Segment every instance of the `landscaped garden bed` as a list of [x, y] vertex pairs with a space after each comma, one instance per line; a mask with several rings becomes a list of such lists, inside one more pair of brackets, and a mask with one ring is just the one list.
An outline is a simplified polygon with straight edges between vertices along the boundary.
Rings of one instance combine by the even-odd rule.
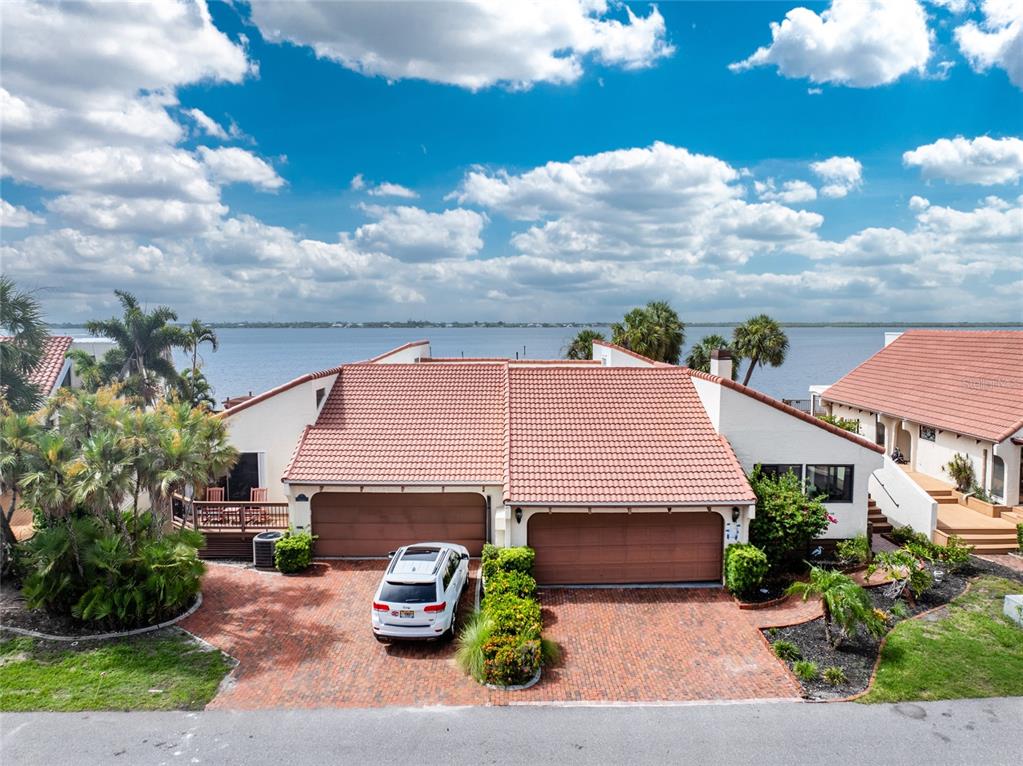
[[180, 629], [168, 628], [142, 637], [100, 641], [58, 642], [4, 634], [0, 641], [0, 711], [171, 710], [201, 710], [213, 697], [232, 664], [227, 655], [202, 644]]

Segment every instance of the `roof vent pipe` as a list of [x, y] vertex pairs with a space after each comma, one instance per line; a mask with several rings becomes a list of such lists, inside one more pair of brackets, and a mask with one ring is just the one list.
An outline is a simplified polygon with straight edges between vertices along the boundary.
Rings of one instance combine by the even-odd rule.
[[728, 380], [732, 380], [732, 359], [730, 351], [726, 349], [715, 349], [711, 350], [710, 369], [711, 374]]

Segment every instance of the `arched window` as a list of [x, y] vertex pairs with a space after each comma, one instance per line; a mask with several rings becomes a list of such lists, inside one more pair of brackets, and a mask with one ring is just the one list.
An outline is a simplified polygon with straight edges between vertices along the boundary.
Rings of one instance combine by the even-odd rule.
[[1000, 501], [1004, 499], [1005, 495], [1005, 464], [1001, 457], [994, 455], [992, 459], [992, 470], [990, 494], [996, 499]]

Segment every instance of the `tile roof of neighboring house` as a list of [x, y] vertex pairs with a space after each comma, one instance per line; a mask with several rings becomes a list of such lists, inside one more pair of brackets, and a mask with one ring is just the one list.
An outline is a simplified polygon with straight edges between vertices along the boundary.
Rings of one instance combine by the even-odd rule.
[[329, 376], [341, 372], [341, 365], [328, 369], [303, 375], [269, 390], [254, 396], [247, 397], [238, 403], [218, 413], [216, 417], [228, 417], [304, 383]]
[[[66, 355], [71, 346], [73, 340], [72, 336], [49, 336], [44, 343], [42, 356], [39, 362], [28, 375], [28, 381], [36, 386], [44, 396], [48, 396], [60, 381], [60, 374], [64, 368], [66, 361]], [[0, 337], [0, 342], [7, 342], [11, 340], [10, 336]]]
[[713, 502], [746, 503], [755, 500], [731, 447], [714, 430], [684, 369], [609, 368], [506, 361], [457, 364], [360, 364], [344, 366], [314, 426], [305, 431], [283, 479], [294, 483], [437, 484], [503, 484], [508, 502], [591, 505], [657, 505]]
[[691, 376], [715, 382], [770, 406], [776, 409], [836, 435], [842, 437], [863, 447], [882, 454], [885, 448], [861, 436], [826, 422], [816, 417], [795, 408], [770, 396], [732, 380], [689, 368], [683, 368]]
[[997, 442], [1007, 439], [1023, 427], [1023, 331], [909, 330], [823, 392], [823, 399], [898, 417], [938, 428]]
[[509, 438], [507, 486], [508, 502], [575, 505], [602, 504], [665, 505], [708, 502], [739, 503], [756, 501], [732, 448], [714, 429], [687, 374], [680, 368], [604, 367], [597, 369], [563, 367], [531, 368], [513, 365], [509, 366]]
[[310, 483], [340, 481], [348, 483], [411, 484], [501, 483], [503, 473], [503, 437], [506, 366], [493, 364], [437, 365], [409, 363], [389, 364], [361, 364], [344, 365], [314, 425], [306, 433], [284, 477], [289, 481]]

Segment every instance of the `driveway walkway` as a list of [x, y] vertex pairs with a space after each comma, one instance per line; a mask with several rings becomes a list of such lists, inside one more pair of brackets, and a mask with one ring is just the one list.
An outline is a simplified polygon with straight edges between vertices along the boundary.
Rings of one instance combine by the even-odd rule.
[[[723, 591], [699, 589], [554, 589], [541, 591], [546, 635], [560, 643], [564, 657], [559, 667], [547, 668], [539, 685], [520, 693], [486, 690], [464, 675], [453, 662], [454, 647], [433, 644], [379, 645], [370, 634], [368, 608], [383, 569], [383, 561], [317, 562], [309, 574], [290, 577], [213, 563], [203, 583], [204, 605], [181, 625], [240, 660], [232, 681], [209, 706], [226, 709], [514, 704], [547, 701], [631, 702], [718, 699], [795, 698], [800, 688], [772, 654], [755, 626], [764, 615], [740, 611]], [[464, 617], [471, 608], [472, 582], [461, 612]]]

